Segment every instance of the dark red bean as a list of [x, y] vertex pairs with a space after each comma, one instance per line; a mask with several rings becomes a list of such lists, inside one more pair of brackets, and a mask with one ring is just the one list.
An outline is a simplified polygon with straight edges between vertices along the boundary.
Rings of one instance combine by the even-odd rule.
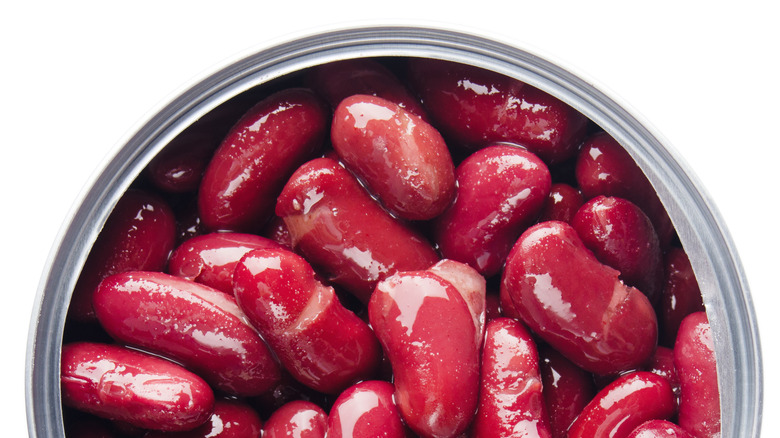
[[280, 368], [264, 341], [246, 321], [246, 317], [231, 295], [203, 285], [163, 273], [135, 271], [113, 275], [104, 280], [95, 293], [94, 299], [96, 314], [103, 327], [114, 339], [175, 359], [196, 372], [216, 388], [231, 394], [245, 396], [258, 395], [272, 388], [280, 378]]
[[454, 165], [444, 140], [436, 129], [418, 117], [388, 100], [368, 95], [353, 95], [343, 100], [335, 110], [331, 132], [333, 147], [349, 169], [359, 177], [386, 208], [400, 217], [409, 220], [428, 220], [441, 214], [450, 203], [455, 193]]
[[259, 438], [262, 430], [262, 422], [256, 411], [244, 402], [226, 399], [220, 399], [215, 402], [214, 411], [207, 422], [190, 431], [178, 432], [163, 432], [155, 431], [145, 434], [143, 438]]
[[201, 219], [208, 229], [216, 230], [246, 231], [259, 229], [272, 216], [275, 200], [290, 174], [301, 164], [311, 157], [322, 145], [328, 129], [330, 111], [322, 101], [309, 90], [299, 89], [286, 89], [271, 95], [253, 107], [241, 118], [224, 139], [207, 167], [199, 191], [199, 208]]
[[411, 433], [404, 424], [393, 398], [394, 386], [386, 381], [374, 381], [361, 382], [345, 390], [336, 400], [330, 412], [328, 420], [328, 438], [373, 438], [377, 437], [396, 438], [411, 437]]
[[396, 272], [404, 270], [425, 270], [438, 261], [439, 257], [430, 244], [418, 233], [394, 219], [371, 198], [348, 171], [330, 158], [320, 158], [308, 162], [296, 171], [287, 184], [278, 200], [276, 212], [284, 221], [290, 233], [295, 248], [332, 282], [342, 286], [366, 304], [377, 282]]
[[571, 220], [584, 202], [583, 196], [579, 190], [565, 183], [554, 183], [551, 187], [549, 196], [546, 200], [538, 219], [539, 222], [554, 220], [566, 222], [571, 222]]
[[325, 285], [318, 280], [312, 267], [299, 255], [283, 249], [260, 249], [248, 252], [236, 267], [234, 275], [234, 290], [237, 301], [253, 325], [259, 330], [290, 374], [302, 383], [318, 391], [334, 395], [357, 381], [372, 377], [379, 365], [381, 350], [378, 341], [367, 324], [340, 303], [333, 288]]
[[664, 344], [673, 347], [680, 324], [687, 315], [704, 310], [701, 292], [690, 262], [686, 252], [681, 248], [672, 248], [666, 254], [664, 259], [665, 267], [665, 284], [663, 289], [659, 314], [659, 322], [662, 329]]
[[539, 359], [535, 343], [527, 329], [518, 321], [507, 318], [500, 318], [490, 322], [487, 327], [485, 342], [482, 355], [480, 384], [479, 407], [473, 425], [473, 436], [482, 437], [515, 437], [530, 436], [542, 438], [552, 437], [548, 418], [542, 392], [542, 382], [539, 370]]
[[653, 225], [640, 208], [626, 199], [615, 197], [598, 196], [589, 200], [577, 211], [571, 223], [587, 248], [593, 251], [599, 261], [619, 271], [621, 280], [628, 285], [635, 287], [644, 293], [654, 305], [660, 302], [664, 277], [662, 250]]
[[195, 237], [186, 241], [174, 250], [169, 261], [168, 270], [170, 274], [206, 285], [232, 295], [233, 291], [233, 271], [235, 266], [246, 253], [254, 249], [265, 248], [280, 248], [279, 244], [269, 239], [255, 235], [238, 233], [211, 233]]
[[545, 403], [550, 419], [551, 432], [554, 438], [566, 438], [569, 428], [578, 415], [590, 401], [596, 392], [591, 374], [578, 367], [554, 349], [543, 343], [538, 347], [540, 359], [540, 372], [542, 380]]
[[665, 420], [651, 420], [640, 425], [629, 434], [627, 438], [695, 438], [695, 437], [677, 425]]
[[549, 193], [551, 183], [549, 171], [543, 162], [533, 154], [521, 148], [507, 145], [492, 145], [472, 154], [456, 168], [457, 196], [454, 204], [435, 220], [434, 236], [444, 257], [468, 264], [487, 277], [499, 272], [513, 244], [524, 229], [535, 221]]
[[442, 278], [454, 286], [460, 293], [467, 305], [472, 315], [474, 323], [476, 335], [475, 343], [481, 345], [484, 338], [486, 318], [486, 280], [476, 270], [465, 264], [453, 260], [445, 259], [432, 266], [428, 271]]
[[478, 400], [479, 376], [479, 345], [475, 343], [475, 331], [472, 314], [463, 298], [452, 284], [428, 271], [398, 273], [379, 283], [368, 305], [370, 322], [392, 366], [395, 389], [395, 400], [404, 419], [412, 430], [424, 437], [456, 436], [465, 431], [474, 416]]
[[508, 258], [500, 286], [506, 290], [516, 310], [530, 329], [580, 367], [598, 374], [608, 374], [634, 368], [644, 363], [654, 351], [657, 338], [656, 314], [646, 296], [636, 289], [626, 286], [619, 280], [617, 271], [599, 262], [584, 245], [573, 228], [564, 222], [550, 221], [531, 226], [518, 240]]
[[698, 438], [711, 438], [720, 437], [721, 427], [719, 391], [713, 337], [710, 326], [705, 312], [697, 312], [689, 315], [681, 323], [674, 349], [674, 363], [680, 383], [680, 402], [678, 420], [678, 424], [687, 431]]
[[158, 271], [164, 268], [175, 243], [176, 233], [176, 225], [174, 213], [165, 201], [155, 195], [132, 189], [122, 196], [111, 213], [93, 246], [82, 270], [74, 290], [69, 309], [69, 317], [82, 322], [95, 320], [92, 298], [95, 289], [103, 279], [113, 274], [134, 270], [143, 270]]
[[63, 345], [61, 360], [61, 389], [63, 403], [67, 406], [105, 418], [129, 423], [134, 426], [149, 429], [172, 431], [193, 429], [208, 420], [214, 406], [214, 395], [207, 383], [191, 372], [172, 362], [120, 346], [81, 342]]
[[147, 167], [147, 171], [150, 181], [161, 191], [178, 194], [182, 193], [195, 192], [199, 186], [204, 172], [214, 152], [219, 144], [220, 139], [213, 139], [213, 128], [212, 132], [201, 130], [188, 130], [181, 134], [152, 159]]
[[638, 426], [649, 420], [660, 419], [667, 419], [673, 415], [675, 410], [674, 396], [671, 387], [665, 378], [649, 372], [638, 371], [620, 377], [599, 392], [585, 408], [572, 425], [568, 433], [568, 438], [625, 438]]
[[445, 137], [470, 147], [482, 147], [492, 142], [503, 141], [522, 144], [548, 163], [560, 162], [575, 155], [580, 141], [585, 133], [587, 119], [583, 115], [556, 98], [538, 89], [512, 78], [491, 71], [452, 62], [429, 59], [416, 58], [409, 61], [410, 78], [414, 89], [418, 92], [429, 115]]
[[310, 402], [301, 400], [289, 402], [274, 412], [264, 425], [261, 436], [264, 438], [325, 438], [327, 431], [327, 426], [328, 418], [326, 413], [318, 406]]
[[283, 247], [289, 249], [293, 249], [293, 244], [292, 237], [283, 219], [274, 215], [261, 234], [266, 237], [274, 241]]

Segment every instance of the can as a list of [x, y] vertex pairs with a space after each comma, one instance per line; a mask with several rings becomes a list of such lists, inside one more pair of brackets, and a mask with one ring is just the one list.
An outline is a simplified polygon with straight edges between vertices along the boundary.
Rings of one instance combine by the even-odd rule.
[[702, 185], [671, 146], [647, 123], [620, 101], [570, 69], [523, 48], [478, 35], [447, 29], [401, 26], [372, 26], [327, 31], [284, 42], [261, 50], [228, 64], [196, 83], [163, 107], [118, 147], [78, 200], [55, 243], [40, 282], [29, 330], [26, 371], [26, 402], [29, 436], [34, 437], [65, 437], [59, 380], [61, 346], [68, 304], [79, 273], [92, 245], [116, 202], [157, 153], [187, 127], [223, 103], [255, 87], [315, 65], [356, 57], [428, 57], [470, 64], [516, 78], [555, 96], [590, 118], [625, 147], [651, 182], [668, 212], [680, 240], [689, 256], [701, 289], [714, 336], [721, 398], [722, 437], [758, 437], [760, 432], [763, 394], [762, 362], [758, 330], [748, 284], [736, 250], [723, 220]]

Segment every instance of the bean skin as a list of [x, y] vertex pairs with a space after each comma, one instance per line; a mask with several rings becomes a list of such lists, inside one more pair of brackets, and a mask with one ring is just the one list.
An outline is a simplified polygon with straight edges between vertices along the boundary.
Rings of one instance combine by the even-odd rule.
[[677, 425], [665, 420], [650, 420], [637, 427], [627, 438], [696, 438]]
[[206, 423], [190, 431], [178, 432], [167, 432], [151, 431], [145, 434], [142, 438], [259, 438], [262, 428], [262, 422], [259, 416], [249, 405], [241, 401], [226, 399], [218, 399], [215, 403], [214, 412]]
[[665, 282], [662, 294], [659, 315], [659, 322], [662, 328], [663, 340], [665, 345], [673, 347], [680, 324], [687, 315], [704, 310], [701, 292], [690, 262], [686, 252], [681, 248], [672, 248], [664, 255], [665, 273]]
[[330, 412], [328, 420], [328, 438], [373, 438], [377, 437], [394, 438], [411, 438], [412, 434], [404, 424], [393, 398], [394, 388], [392, 384], [384, 381], [371, 380], [359, 383], [345, 390], [336, 400]]
[[478, 345], [482, 345], [485, 333], [486, 315], [486, 280], [476, 270], [465, 264], [447, 259], [443, 259], [427, 270], [442, 278], [454, 286], [460, 293], [467, 305], [472, 315], [475, 327], [476, 337], [475, 341]]
[[543, 344], [538, 347], [540, 359], [540, 372], [542, 379], [545, 403], [550, 419], [551, 432], [554, 438], [566, 438], [569, 428], [578, 415], [590, 401], [596, 393], [591, 374], [581, 369], [548, 345]]
[[328, 418], [323, 409], [311, 402], [298, 400], [286, 404], [274, 412], [264, 425], [261, 436], [264, 438], [286, 438], [290, 437], [301, 438], [325, 438], [327, 431], [327, 426]]
[[572, 219], [584, 202], [583, 196], [579, 190], [570, 185], [563, 183], [555, 183], [551, 185], [550, 193], [540, 214], [538, 221], [541, 222], [552, 220], [556, 220], [570, 223]]
[[214, 408], [214, 395], [208, 384], [199, 377], [173, 362], [116, 345], [79, 342], [63, 345], [61, 363], [61, 387], [63, 404], [107, 419], [125, 422], [139, 428], [170, 431], [189, 430], [207, 421]]

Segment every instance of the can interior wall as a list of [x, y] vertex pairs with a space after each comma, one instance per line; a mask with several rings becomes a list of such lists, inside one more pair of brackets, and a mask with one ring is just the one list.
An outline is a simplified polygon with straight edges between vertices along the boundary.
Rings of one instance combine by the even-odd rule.
[[234, 62], [200, 81], [165, 106], [120, 146], [77, 201], [52, 250], [40, 284], [30, 327], [27, 356], [26, 397], [29, 436], [34, 437], [64, 437], [59, 381], [61, 344], [67, 308], [75, 282], [92, 244], [116, 202], [154, 156], [168, 143], [196, 120], [226, 101], [252, 88], [311, 66], [348, 58], [380, 56], [406, 56], [436, 58], [470, 64], [510, 76], [530, 84], [559, 98], [587, 116], [615, 138], [628, 150], [651, 181], [668, 212], [690, 259], [701, 288], [714, 335], [721, 397], [722, 436], [759, 437], [762, 408], [762, 362], [756, 321], [746, 279], [733, 244], [718, 212], [698, 181], [671, 148], [641, 120], [617, 101], [570, 71], [533, 53], [493, 40], [449, 30], [412, 27], [369, 27], [326, 32], [271, 47]]

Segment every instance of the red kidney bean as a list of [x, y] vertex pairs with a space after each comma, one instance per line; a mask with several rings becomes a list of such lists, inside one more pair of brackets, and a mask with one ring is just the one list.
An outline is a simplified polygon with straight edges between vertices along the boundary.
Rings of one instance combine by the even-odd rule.
[[609, 374], [633, 368], [644, 363], [654, 351], [657, 338], [656, 314], [646, 296], [636, 289], [626, 286], [619, 280], [617, 271], [600, 263], [584, 245], [573, 228], [564, 222], [550, 221], [532, 226], [519, 238], [507, 260], [501, 284], [510, 297], [515, 309], [529, 328], [579, 366], [596, 374]]
[[154, 157], [146, 168], [150, 180], [159, 190], [169, 193], [184, 193], [193, 192], [198, 189], [204, 172], [214, 152], [219, 144], [220, 139], [212, 139], [213, 133], [206, 130], [187, 130], [181, 134]]
[[266, 418], [272, 413], [284, 405], [292, 401], [299, 400], [303, 400], [311, 402], [319, 406], [327, 406], [331, 405], [333, 401], [331, 396], [319, 392], [301, 383], [291, 376], [289, 372], [283, 369], [281, 379], [278, 384], [268, 391], [258, 396], [248, 400], [255, 409]]
[[639, 425], [649, 420], [660, 419], [667, 419], [673, 415], [675, 410], [674, 396], [671, 387], [666, 379], [651, 372], [638, 371], [621, 376], [598, 393], [588, 404], [573, 423], [568, 434], [568, 438], [625, 438]]
[[713, 339], [711, 329], [706, 315], [703, 311], [689, 314], [681, 323], [674, 349], [674, 362], [680, 383], [680, 400], [678, 424], [687, 431], [698, 438], [709, 438], [720, 437], [721, 427], [719, 390]]
[[113, 274], [133, 270], [163, 270], [175, 243], [176, 229], [174, 213], [166, 202], [157, 196], [131, 188], [122, 196], [111, 213], [93, 246], [82, 270], [74, 290], [69, 309], [69, 318], [84, 322], [95, 320], [92, 298], [95, 289], [103, 279]]
[[495, 291], [489, 291], [486, 293], [485, 320], [486, 323], [492, 320], [503, 316], [501, 312], [501, 307], [499, 294]]
[[208, 229], [215, 230], [246, 231], [259, 229], [271, 216], [276, 198], [289, 175], [321, 147], [327, 132], [330, 112], [326, 104], [310, 91], [296, 88], [283, 90], [271, 95], [253, 107], [241, 118], [224, 139], [206, 169], [199, 191], [199, 209], [202, 220]]
[[662, 329], [664, 345], [673, 346], [676, 339], [679, 326], [683, 319], [688, 315], [695, 312], [704, 311], [704, 307], [700, 289], [687, 254], [682, 248], [671, 248], [664, 257], [665, 271], [665, 283], [662, 295], [659, 316], [659, 322]]
[[237, 301], [252, 323], [262, 334], [290, 374], [305, 385], [324, 393], [335, 394], [359, 380], [369, 378], [376, 372], [381, 354], [379, 343], [366, 323], [340, 304], [333, 288], [325, 285], [318, 280], [313, 269], [303, 258], [292, 252], [282, 249], [260, 249], [248, 252], [237, 266], [234, 275], [234, 290]]
[[674, 234], [674, 229], [670, 219], [651, 183], [630, 155], [615, 139], [605, 132], [598, 132], [588, 137], [582, 146], [578, 155], [575, 170], [575, 175], [579, 186], [586, 199], [601, 195], [625, 198], [640, 207], [648, 216], [653, 224], [663, 249], [668, 248]]
[[330, 412], [328, 420], [328, 438], [372, 438], [376, 437], [397, 438], [412, 437], [411, 433], [404, 424], [393, 398], [394, 388], [392, 384], [384, 381], [364, 381], [345, 390], [336, 400]]
[[675, 395], [676, 405], [679, 406], [680, 388], [680, 384], [674, 364], [674, 353], [672, 349], [661, 346], [658, 346], [654, 354], [648, 364], [646, 370], [654, 373], [666, 378], [669, 382]]
[[203, 284], [233, 295], [233, 271], [235, 266], [246, 253], [254, 249], [265, 248], [280, 248], [279, 244], [269, 239], [255, 235], [239, 233], [209, 233], [188, 240], [174, 250], [169, 261], [168, 270], [170, 274]]
[[269, 239], [274, 241], [283, 247], [289, 249], [293, 250], [293, 244], [292, 237], [283, 219], [274, 215], [266, 227], [263, 233], [260, 233]]
[[415, 220], [428, 220], [441, 214], [450, 203], [455, 193], [454, 166], [447, 146], [438, 131], [423, 120], [388, 100], [368, 95], [354, 95], [344, 99], [335, 110], [331, 131], [331, 140], [334, 148], [349, 169], [355, 173], [377, 197], [387, 209], [404, 219]]
[[549, 196], [546, 200], [538, 219], [539, 222], [554, 220], [570, 223], [572, 219], [584, 202], [583, 196], [579, 190], [565, 183], [554, 183], [551, 187]]
[[220, 399], [215, 402], [214, 411], [209, 420], [205, 423], [190, 431], [178, 432], [166, 432], [152, 431], [145, 434], [143, 438], [259, 438], [262, 430], [262, 422], [257, 412], [244, 402], [226, 399]]
[[63, 404], [105, 418], [126, 422], [140, 428], [171, 431], [192, 429], [205, 422], [211, 414], [214, 406], [214, 394], [206, 382], [196, 375], [172, 362], [120, 346], [85, 342], [77, 342], [62, 346], [61, 367], [61, 391]]
[[318, 406], [310, 402], [301, 400], [289, 402], [274, 412], [264, 425], [261, 436], [264, 438], [286, 438], [290, 437], [299, 438], [326, 438], [328, 418], [326, 413]]
[[458, 185], [456, 201], [434, 222], [434, 237], [444, 257], [466, 263], [488, 277], [498, 273], [513, 244], [524, 229], [535, 221], [549, 193], [551, 184], [549, 171], [543, 162], [533, 154], [522, 148], [506, 145], [492, 145], [472, 154], [456, 168], [456, 177]]
[[444, 136], [472, 148], [484, 146], [492, 142], [503, 141], [522, 144], [548, 163], [561, 162], [575, 155], [580, 142], [586, 131], [587, 120], [583, 115], [556, 98], [540, 90], [515, 79], [490, 71], [457, 63], [430, 59], [411, 59], [409, 63], [410, 77], [413, 87], [419, 94], [427, 111]]
[[248, 323], [232, 296], [212, 288], [167, 274], [155, 272], [135, 271], [113, 275], [104, 280], [95, 292], [94, 300], [97, 317], [104, 329], [115, 339], [175, 359], [196, 372], [216, 388], [231, 394], [244, 396], [257, 395], [270, 389], [280, 378], [279, 366], [264, 341]]
[[547, 411], [550, 417], [550, 429], [554, 438], [566, 438], [569, 428], [578, 415], [590, 401], [596, 393], [591, 374], [578, 367], [554, 349], [545, 344], [541, 344], [538, 348], [540, 359], [540, 373], [542, 380], [544, 400]]
[[375, 60], [366, 58], [343, 60], [317, 66], [308, 71], [306, 78], [307, 84], [326, 99], [334, 109], [343, 99], [356, 94], [373, 95], [390, 101], [425, 120], [427, 116], [420, 102], [398, 79], [394, 74], [383, 65]]
[[481, 346], [484, 338], [486, 318], [486, 280], [476, 270], [465, 264], [453, 260], [443, 259], [427, 270], [442, 278], [454, 286], [459, 292], [464, 299], [472, 315], [474, 323], [476, 335], [475, 342]]
[[617, 197], [596, 196], [588, 201], [577, 211], [571, 223], [587, 248], [593, 251], [599, 261], [619, 271], [621, 280], [628, 285], [635, 287], [645, 294], [654, 305], [660, 301], [664, 277], [662, 253], [657, 235], [651, 222], [639, 207], [625, 199]]
[[536, 346], [529, 332], [518, 321], [507, 318], [500, 318], [490, 322], [487, 327], [485, 343], [482, 354], [479, 405], [473, 425], [473, 437], [517, 437], [530, 436], [542, 438], [552, 437], [548, 418], [542, 392], [542, 383], [539, 370], [539, 359]]
[[318, 158], [307, 163], [297, 170], [288, 182], [278, 200], [276, 214], [283, 219], [291, 235], [295, 249], [327, 276], [328, 280], [345, 288], [366, 304], [377, 282], [396, 272], [406, 270], [424, 270], [438, 261], [439, 257], [429, 242], [420, 234], [396, 220], [380, 207], [365, 191], [351, 174], [334, 160], [327, 158]]
[[453, 285], [429, 271], [397, 273], [379, 283], [368, 305], [369, 319], [392, 366], [395, 389], [395, 400], [404, 419], [411, 429], [423, 437], [456, 436], [465, 431], [474, 416], [478, 400], [479, 376], [479, 346], [475, 342], [475, 332], [473, 318], [465, 301]]
[[650, 420], [640, 425], [629, 434], [627, 438], [696, 438], [677, 425], [665, 420]]

